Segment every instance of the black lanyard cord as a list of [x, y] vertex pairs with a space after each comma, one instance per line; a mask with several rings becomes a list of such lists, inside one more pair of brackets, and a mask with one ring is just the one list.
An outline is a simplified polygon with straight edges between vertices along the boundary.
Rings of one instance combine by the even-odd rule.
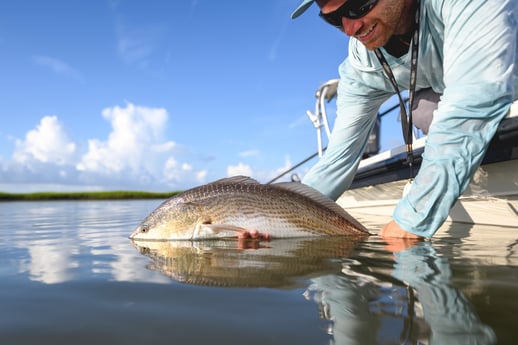
[[412, 116], [412, 111], [414, 100], [416, 86], [417, 72], [419, 41], [419, 33], [420, 5], [418, 0], [415, 18], [415, 29], [413, 34], [412, 45], [410, 78], [409, 97], [409, 108], [407, 113], [407, 111], [394, 75], [388, 63], [382, 53], [380, 49], [375, 49], [374, 51], [398, 97], [400, 105], [402, 130], [407, 153], [407, 160], [410, 170], [410, 178], [414, 177], [413, 165], [414, 159], [412, 146], [413, 138], [412, 129], [413, 125]]

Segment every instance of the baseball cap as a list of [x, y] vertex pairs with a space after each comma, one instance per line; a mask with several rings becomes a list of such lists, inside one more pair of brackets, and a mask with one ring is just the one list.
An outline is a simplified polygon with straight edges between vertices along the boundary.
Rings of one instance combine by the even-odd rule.
[[314, 0], [305, 0], [295, 9], [296, 10], [292, 13], [291, 18], [294, 19], [301, 15], [313, 4]]

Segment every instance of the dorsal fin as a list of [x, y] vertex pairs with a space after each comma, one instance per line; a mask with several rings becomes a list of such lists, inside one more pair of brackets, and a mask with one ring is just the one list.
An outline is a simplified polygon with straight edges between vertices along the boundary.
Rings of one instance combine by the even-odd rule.
[[256, 180], [252, 178], [245, 176], [238, 175], [240, 176], [236, 176], [225, 178], [220, 179], [215, 181], [209, 184], [258, 184], [260, 183]]
[[[283, 182], [281, 183], [272, 184], [273, 188], [274, 187], [285, 189], [304, 196], [309, 198], [321, 205], [335, 212], [344, 217], [351, 219], [355, 222], [359, 224], [351, 215], [334, 201], [328, 197], [311, 187], [302, 183], [296, 182]], [[361, 225], [358, 227], [363, 228]]]

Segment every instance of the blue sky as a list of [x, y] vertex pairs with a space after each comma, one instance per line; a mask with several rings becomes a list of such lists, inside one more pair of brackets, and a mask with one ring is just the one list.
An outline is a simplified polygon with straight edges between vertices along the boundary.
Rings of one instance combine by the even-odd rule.
[[[245, 174], [265, 182], [316, 151], [315, 131], [305, 112], [314, 109], [314, 93], [320, 84], [336, 77], [338, 64], [347, 56], [347, 37], [318, 18], [316, 5], [295, 21], [289, 16], [300, 0], [239, 1], [235, 0], [89, 0], [19, 0], [0, 4], [0, 122], [0, 191], [17, 192], [52, 190], [106, 190], [121, 189], [163, 191], [184, 189], [230, 175]], [[402, 142], [397, 131], [393, 138], [384, 136], [383, 141]], [[301, 175], [310, 167], [311, 163], [298, 170]]]

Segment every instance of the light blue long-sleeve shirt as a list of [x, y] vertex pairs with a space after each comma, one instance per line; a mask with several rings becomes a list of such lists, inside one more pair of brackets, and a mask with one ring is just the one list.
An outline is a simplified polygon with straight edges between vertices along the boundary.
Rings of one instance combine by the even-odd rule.
[[[421, 4], [419, 59], [417, 71], [417, 89], [430, 88], [442, 95], [429, 130], [420, 170], [407, 194], [398, 204], [393, 215], [394, 220], [405, 230], [424, 237], [431, 237], [447, 218], [450, 209], [468, 185], [471, 178], [480, 164], [501, 120], [505, 117], [513, 100], [517, 99], [515, 88], [518, 80], [516, 47], [518, 12], [518, 0], [423, 0]], [[359, 40], [351, 38], [349, 42], [349, 57], [339, 66], [340, 80], [337, 99], [337, 117], [325, 154], [316, 165], [311, 168], [302, 181], [336, 200], [351, 184], [381, 104], [395, 93], [373, 51], [368, 51]], [[408, 89], [410, 78], [410, 52], [397, 59], [382, 49], [401, 89]]]

